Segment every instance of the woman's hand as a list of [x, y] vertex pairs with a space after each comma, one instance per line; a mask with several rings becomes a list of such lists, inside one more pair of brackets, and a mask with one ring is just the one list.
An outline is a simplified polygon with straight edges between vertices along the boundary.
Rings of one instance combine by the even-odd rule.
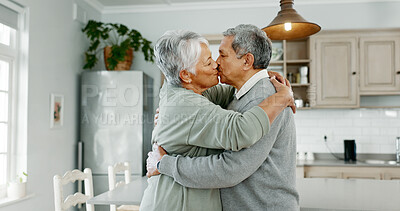
[[156, 113], [154, 117], [154, 126], [156, 126], [158, 122], [159, 114], [159, 108], [157, 108], [156, 111]]
[[161, 160], [163, 156], [167, 154], [167, 152], [160, 146], [156, 143], [153, 144], [153, 149], [152, 151], [148, 153], [148, 157], [146, 161], [146, 167], [147, 171], [146, 175], [149, 179], [152, 176], [159, 175], [160, 173], [157, 168], [157, 163]]
[[271, 71], [267, 71], [268, 74], [270, 78], [274, 77], [275, 76], [278, 81], [282, 83], [285, 83], [285, 78], [277, 72]]
[[283, 97], [287, 99], [286, 101], [286, 105], [290, 107], [293, 111], [293, 113], [296, 113], [296, 107], [294, 101], [293, 92], [290, 84], [288, 80], [287, 79], [283, 79], [283, 83], [281, 83], [274, 77], [276, 76], [272, 76], [271, 79], [270, 79], [280, 97]]

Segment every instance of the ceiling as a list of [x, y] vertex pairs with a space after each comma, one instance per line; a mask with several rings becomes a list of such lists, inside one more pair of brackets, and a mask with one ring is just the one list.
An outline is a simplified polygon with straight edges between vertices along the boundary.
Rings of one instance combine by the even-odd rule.
[[[214, 2], [212, 3], [236, 2], [240, 2], [244, 0], [96, 0], [101, 4], [106, 7], [109, 6], [136, 6], [149, 5], [147, 6], [156, 5], [166, 5], [175, 4], [190, 3], [207, 3]], [[276, 0], [264, 0], [269, 2], [274, 1], [278, 1]]]
[[[279, 0], [85, 0], [95, 2], [104, 7], [111, 7], [116, 6], [114, 7], [127, 6], [144, 6], [159, 5], [194, 4], [206, 4], [210, 3], [214, 4], [233, 3], [239, 3], [260, 2], [270, 4], [272, 3], [278, 5], [279, 5]], [[296, 4], [309, 4], [330, 3], [354, 3], [369, 2], [400, 1], [398, 0], [297, 0], [293, 2]]]
[[[262, 7], [274, 7], [279, 8], [279, 0], [83, 0], [99, 11], [104, 14], [114, 14], [142, 12], [172, 11], [179, 11], [209, 9], [245, 8]], [[399, 0], [294, 0], [295, 5], [325, 4], [337, 4], [360, 3], [385, 2], [398, 2]]]

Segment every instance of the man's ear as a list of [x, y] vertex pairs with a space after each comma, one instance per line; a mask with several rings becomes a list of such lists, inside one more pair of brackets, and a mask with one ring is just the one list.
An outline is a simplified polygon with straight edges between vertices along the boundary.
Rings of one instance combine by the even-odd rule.
[[179, 75], [183, 83], [187, 83], [188, 84], [192, 82], [192, 76], [193, 74], [188, 71], [185, 68], [183, 71], [182, 69], [179, 73]]
[[254, 60], [254, 55], [250, 53], [248, 53], [243, 56], [244, 62], [244, 69], [247, 70], [251, 69], [253, 68]]

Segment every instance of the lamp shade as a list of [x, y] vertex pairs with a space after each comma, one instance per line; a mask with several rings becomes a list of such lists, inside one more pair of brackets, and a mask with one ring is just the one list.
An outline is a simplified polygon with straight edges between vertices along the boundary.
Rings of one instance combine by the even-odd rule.
[[271, 23], [266, 27], [261, 30], [266, 32], [268, 37], [272, 40], [289, 40], [303, 38], [307, 37], [320, 31], [321, 27], [314, 23], [309, 22], [299, 15], [295, 9], [293, 9], [293, 4], [294, 4], [293, 0], [281, 0], [280, 2], [281, 10]]

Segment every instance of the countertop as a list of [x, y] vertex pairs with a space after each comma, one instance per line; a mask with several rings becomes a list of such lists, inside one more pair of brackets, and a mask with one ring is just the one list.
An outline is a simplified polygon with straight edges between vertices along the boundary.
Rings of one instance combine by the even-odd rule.
[[346, 162], [342, 160], [326, 159], [322, 160], [318, 159], [314, 160], [303, 160], [305, 161], [298, 160], [297, 163], [297, 167], [318, 166], [324, 166], [351, 167], [400, 167], [400, 163], [395, 163], [393, 162], [389, 163], [388, 161], [372, 160], [366, 160], [362, 161], [362, 160], [354, 162]]

